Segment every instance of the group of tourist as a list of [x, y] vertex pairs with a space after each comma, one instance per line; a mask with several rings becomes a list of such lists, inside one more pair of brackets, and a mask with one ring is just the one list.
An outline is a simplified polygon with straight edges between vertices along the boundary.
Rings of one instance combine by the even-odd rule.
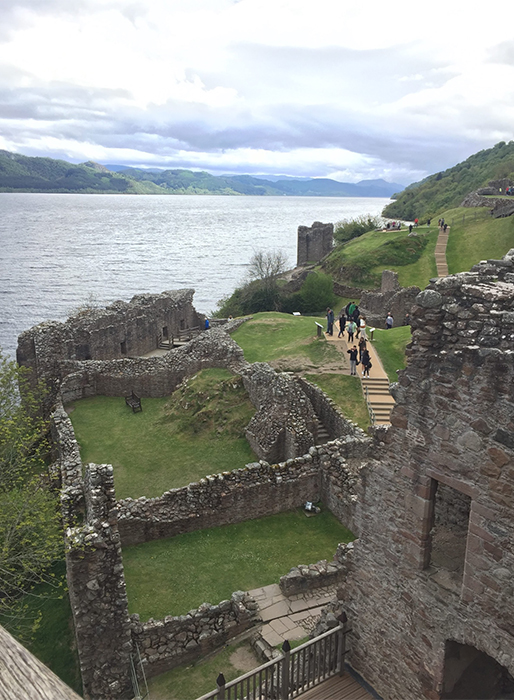
[[359, 348], [355, 344], [346, 352], [349, 354], [350, 364], [350, 375], [357, 375], [357, 366], [362, 363], [362, 376], [369, 376], [369, 372], [372, 366], [369, 350], [367, 348], [367, 340], [362, 337], [359, 342]]

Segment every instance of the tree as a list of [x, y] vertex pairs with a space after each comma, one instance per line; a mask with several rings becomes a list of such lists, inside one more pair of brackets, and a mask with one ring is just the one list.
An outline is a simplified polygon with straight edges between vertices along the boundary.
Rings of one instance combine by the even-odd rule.
[[48, 443], [47, 439], [48, 423], [43, 417], [43, 402], [46, 394], [40, 385], [35, 391], [29, 390], [28, 371], [9, 360], [0, 351], [0, 613], [6, 627], [10, 621], [18, 623], [24, 611], [24, 598], [38, 583], [53, 582], [49, 567], [62, 555], [62, 536], [60, 531], [57, 499], [48, 487], [45, 478]]
[[281, 251], [277, 250], [267, 252], [261, 251], [255, 252], [250, 261], [248, 273], [251, 279], [260, 280], [264, 288], [269, 289], [273, 288], [277, 286], [277, 277], [285, 271], [286, 264], [287, 260], [285, 254]]

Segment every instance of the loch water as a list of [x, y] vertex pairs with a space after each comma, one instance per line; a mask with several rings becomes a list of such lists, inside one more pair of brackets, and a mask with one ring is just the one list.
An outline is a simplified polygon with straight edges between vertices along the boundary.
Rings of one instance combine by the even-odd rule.
[[118, 299], [128, 301], [136, 294], [189, 287], [196, 290], [194, 304], [199, 311], [208, 314], [215, 309], [218, 301], [244, 280], [249, 262], [255, 251], [282, 250], [292, 268], [296, 262], [296, 239], [298, 225], [310, 225], [315, 221], [334, 222], [368, 213], [378, 215], [390, 200], [382, 198], [264, 197], [204, 196], [151, 196], [0, 193], [0, 349], [14, 358], [18, 334], [43, 320], [64, 320], [86, 302], [104, 306]]

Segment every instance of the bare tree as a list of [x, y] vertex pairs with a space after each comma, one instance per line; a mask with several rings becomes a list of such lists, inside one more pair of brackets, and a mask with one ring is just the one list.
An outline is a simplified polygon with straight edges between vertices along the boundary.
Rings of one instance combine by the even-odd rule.
[[270, 288], [276, 286], [276, 278], [285, 271], [287, 260], [283, 251], [277, 250], [268, 252], [261, 251], [255, 252], [250, 261], [248, 272], [251, 279], [262, 281], [265, 288]]

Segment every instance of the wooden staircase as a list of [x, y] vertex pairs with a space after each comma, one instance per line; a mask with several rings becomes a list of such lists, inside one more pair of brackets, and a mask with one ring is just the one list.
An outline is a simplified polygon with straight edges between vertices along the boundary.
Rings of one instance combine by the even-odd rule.
[[371, 410], [370, 413], [373, 412], [375, 424], [386, 424], [390, 423], [390, 417], [392, 409], [395, 404], [394, 398], [389, 394], [389, 382], [387, 378], [383, 377], [362, 377], [362, 384], [364, 395]]

